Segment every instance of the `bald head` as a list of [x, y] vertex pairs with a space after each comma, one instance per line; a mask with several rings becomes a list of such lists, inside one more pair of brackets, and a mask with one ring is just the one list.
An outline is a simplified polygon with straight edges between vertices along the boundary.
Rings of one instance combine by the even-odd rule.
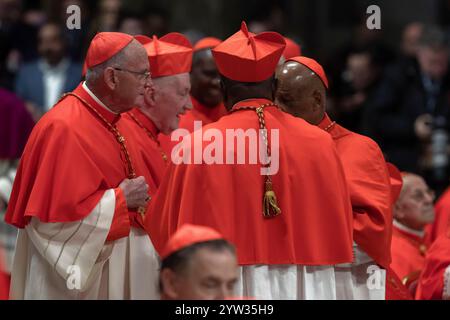
[[302, 118], [308, 122], [315, 125], [319, 124], [324, 117], [326, 100], [326, 90], [324, 85], [318, 76], [313, 71], [302, 64], [295, 61], [287, 61], [280, 66], [277, 70], [276, 76], [277, 82], [277, 88], [275, 96], [275, 102], [285, 110], [294, 116]]
[[402, 189], [398, 199], [394, 207], [394, 218], [399, 222], [406, 226], [415, 230], [423, 230], [426, 224], [433, 222], [434, 218], [434, 209], [433, 205], [434, 197], [434, 193], [428, 186], [423, 178], [413, 173], [407, 173], [402, 176], [403, 184]]

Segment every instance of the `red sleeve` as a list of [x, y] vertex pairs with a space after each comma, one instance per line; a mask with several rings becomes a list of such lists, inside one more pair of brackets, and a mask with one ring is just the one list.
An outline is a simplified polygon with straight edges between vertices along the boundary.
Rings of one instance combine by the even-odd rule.
[[130, 220], [127, 206], [125, 197], [122, 190], [119, 188], [115, 188], [115, 196], [116, 200], [115, 205], [115, 210], [109, 233], [107, 237], [106, 241], [112, 241], [128, 236], [130, 231]]
[[444, 275], [445, 271], [450, 265], [450, 238], [445, 235], [441, 235], [435, 242], [428, 251], [425, 264], [419, 282], [416, 294], [416, 299], [427, 300], [432, 299], [443, 300], [444, 286]]
[[[353, 225], [354, 229], [354, 240], [361, 248], [379, 264], [385, 268], [389, 265], [391, 260], [390, 253], [392, 230], [392, 214], [390, 204], [390, 199], [391, 193], [388, 172], [384, 158], [381, 151], [376, 143], [364, 137], [355, 135], [352, 143], [347, 146], [346, 152], [340, 153], [348, 183], [354, 217]], [[360, 152], [352, 151], [356, 149]]]

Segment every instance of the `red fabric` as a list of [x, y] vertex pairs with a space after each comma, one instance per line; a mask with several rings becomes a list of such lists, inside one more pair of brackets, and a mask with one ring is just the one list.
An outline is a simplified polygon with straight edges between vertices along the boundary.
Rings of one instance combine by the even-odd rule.
[[[238, 257], [240, 265], [269, 264], [327, 265], [352, 261], [352, 213], [344, 173], [333, 142], [328, 134], [317, 128], [274, 107], [266, 107], [264, 112], [266, 127], [270, 129], [279, 129], [280, 148], [279, 171], [272, 176], [273, 186], [282, 213], [274, 218], [263, 218], [264, 177], [260, 174], [261, 164], [222, 165], [218, 164], [170, 164], [165, 179], [152, 202], [145, 223], [157, 251], [161, 253], [170, 236], [184, 223], [208, 226], [218, 231], [237, 248]], [[222, 117], [219, 121], [203, 127], [203, 131], [214, 128], [220, 131], [224, 137], [227, 129], [259, 130], [259, 122], [255, 110], [241, 110]], [[271, 101], [261, 99], [250, 99], [239, 103], [237, 107], [262, 105]], [[205, 148], [209, 143], [193, 139], [190, 147]], [[224, 154], [226, 154], [226, 139], [223, 139]], [[273, 142], [269, 133], [269, 143]], [[196, 131], [190, 137], [196, 136]]]
[[392, 261], [391, 266], [392, 270], [403, 280], [405, 277], [423, 269], [425, 261], [425, 246], [424, 239], [399, 229], [394, 224], [393, 228], [391, 250]]
[[321, 80], [327, 90], [329, 87], [328, 81], [327, 77], [323, 68], [318, 62], [313, 59], [303, 56], [296, 56], [298, 57], [293, 57], [286, 60], [289, 61], [294, 61], [299, 63], [305, 66], [315, 73]]
[[4, 271], [4, 267], [2, 253], [0, 250], [0, 300], [8, 300], [9, 296], [9, 292], [10, 282], [8, 276]]
[[385, 300], [414, 300], [414, 298], [411, 294], [406, 286], [402, 283], [400, 279], [391, 268], [387, 268], [386, 273], [386, 293]]
[[205, 49], [213, 48], [222, 42], [221, 41], [221, 40], [217, 38], [213, 37], [205, 37], [196, 42], [193, 49], [195, 50], [193, 51], [197, 51]]
[[260, 82], [265, 80], [272, 76], [276, 68], [285, 47], [285, 42], [282, 36], [275, 32], [264, 32], [256, 35], [248, 31], [245, 22], [242, 22], [240, 30], [217, 46], [212, 51], [219, 72], [226, 77], [232, 80], [243, 82]]
[[[392, 231], [391, 194], [389, 175], [383, 155], [377, 144], [370, 138], [354, 133], [336, 124], [329, 131], [336, 144], [338, 153], [343, 165], [349, 189], [353, 212], [353, 226], [354, 232], [353, 236], [356, 243], [371, 257], [379, 264], [385, 268], [390, 264], [390, 243]], [[326, 114], [319, 126], [322, 130], [331, 124], [330, 118]]]
[[292, 57], [301, 56], [301, 50], [300, 46], [291, 39], [286, 37], [284, 37], [285, 43], [286, 41], [286, 46], [284, 52], [283, 51], [283, 56], [286, 60], [292, 58]]
[[434, 222], [426, 227], [426, 240], [427, 244], [432, 244], [440, 235], [445, 234], [450, 226], [450, 187], [442, 195], [438, 200], [435, 205], [435, 218]]
[[203, 226], [198, 226], [190, 224], [184, 224], [175, 232], [166, 245], [163, 250], [161, 254], [161, 259], [163, 260], [174, 253], [180, 250], [190, 246], [194, 244], [204, 242], [223, 239], [223, 236], [215, 230], [211, 228]]
[[129, 44], [133, 39], [133, 37], [127, 34], [116, 32], [99, 32], [92, 40], [87, 52], [85, 63], [86, 68], [82, 69], [89, 69], [106, 61], [110, 59]]
[[[158, 146], [158, 143], [150, 138], [147, 133], [130, 115], [131, 114], [149, 131], [153, 134], [154, 137], [158, 137], [159, 131], [149, 117], [144, 114], [137, 108], [136, 108], [124, 114], [118, 124], [119, 130], [134, 144], [130, 144], [129, 151], [136, 165], [137, 175], [140, 176], [144, 176], [149, 187], [149, 193], [152, 197], [154, 195], [163, 178], [167, 165], [163, 158], [162, 152], [162, 148]], [[170, 152], [167, 156], [170, 162]]]
[[391, 203], [394, 204], [397, 200], [401, 192], [402, 186], [403, 186], [403, 182], [401, 173], [397, 167], [391, 163], [387, 162], [387, 165], [390, 178], [391, 192]]
[[116, 198], [115, 206], [115, 210], [113, 218], [108, 235], [106, 241], [113, 241], [129, 235], [130, 229], [130, 220], [127, 207], [126, 200], [124, 196], [123, 191], [119, 188], [115, 188], [115, 200]]
[[135, 38], [143, 45], [147, 52], [149, 59], [150, 67], [153, 79], [154, 78], [190, 72], [191, 68], [193, 51], [192, 46], [188, 39], [184, 36], [182, 34], [173, 32], [164, 36], [159, 39], [155, 36], [151, 38], [144, 36], [136, 36]]
[[416, 299], [443, 299], [444, 277], [444, 272], [450, 265], [450, 239], [448, 235], [444, 234], [439, 236], [430, 248], [427, 254], [426, 260], [419, 282], [416, 294]]
[[[72, 96], [67, 96], [48, 112], [44, 115], [32, 131], [19, 165], [5, 219], [9, 223], [21, 228], [25, 226], [31, 217], [36, 217], [43, 222], [71, 222], [80, 220], [87, 216], [97, 204], [106, 190], [117, 187], [123, 179], [127, 177], [126, 167], [120, 145], [101, 120], [78, 99]], [[96, 103], [80, 85], [76, 88], [75, 93], [87, 101], [109, 120], [114, 123], [120, 118]]]
[[[220, 118], [228, 113], [225, 107], [222, 103], [215, 107], [211, 108], [204, 106], [193, 97], [191, 97], [193, 108], [183, 115], [181, 115], [179, 123], [179, 128], [186, 129], [191, 133], [194, 131], [194, 121], [201, 121], [203, 126], [213, 122], [217, 122]], [[170, 135], [166, 135], [160, 134], [159, 138], [162, 147], [169, 156], [173, 148], [178, 142], [171, 141]]]

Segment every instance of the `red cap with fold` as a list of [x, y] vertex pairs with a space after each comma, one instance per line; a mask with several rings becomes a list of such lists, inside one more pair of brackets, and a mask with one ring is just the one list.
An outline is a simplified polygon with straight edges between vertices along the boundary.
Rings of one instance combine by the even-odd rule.
[[391, 163], [387, 162], [387, 166], [390, 177], [391, 193], [392, 196], [391, 199], [393, 205], [397, 200], [400, 194], [403, 184], [402, 174], [396, 166]]
[[134, 36], [144, 47], [146, 49], [149, 60], [152, 78], [167, 76], [190, 72], [192, 63], [193, 48], [188, 39], [182, 34], [173, 32], [165, 35], [158, 39], [155, 35], [151, 38], [144, 36]]
[[293, 57], [300, 56], [301, 56], [301, 47], [295, 42], [291, 39], [286, 37], [284, 37], [285, 43], [286, 41], [286, 46], [284, 52], [283, 51], [283, 56], [286, 60]]
[[214, 48], [212, 52], [215, 59], [218, 70], [224, 76], [232, 80], [242, 82], [260, 82], [266, 80], [274, 74], [275, 70], [286, 45], [285, 41], [281, 35], [275, 32], [264, 32], [256, 35], [248, 31], [246, 23], [242, 22], [240, 30]]
[[134, 38], [130, 35], [118, 32], [100, 32], [93, 38], [88, 49], [85, 61], [83, 67], [83, 77], [87, 70], [108, 60], [118, 53], [121, 50], [127, 46]]
[[184, 224], [176, 231], [168, 241], [166, 245], [161, 254], [161, 259], [163, 260], [174, 253], [185, 248], [197, 243], [205, 242], [215, 240], [220, 240], [224, 238], [220, 233], [213, 229], [209, 227], [189, 224]]
[[316, 60], [303, 56], [296, 56], [298, 57], [293, 57], [286, 60], [286, 62], [289, 61], [295, 61], [305, 66], [315, 73], [321, 80], [326, 88], [327, 89], [329, 88], [328, 81], [325, 72], [323, 68]]
[[194, 46], [194, 51], [198, 51], [200, 50], [213, 48], [220, 44], [221, 42], [221, 40], [217, 38], [213, 37], [205, 37], [196, 42], [196, 43]]

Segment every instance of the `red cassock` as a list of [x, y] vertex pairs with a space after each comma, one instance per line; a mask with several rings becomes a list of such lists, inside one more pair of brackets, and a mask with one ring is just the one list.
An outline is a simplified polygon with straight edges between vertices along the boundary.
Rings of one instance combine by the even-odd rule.
[[397, 274], [400, 279], [404, 280], [405, 277], [411, 277], [422, 270], [425, 260], [426, 245], [423, 238], [403, 230], [394, 225], [393, 228], [391, 251], [392, 258], [391, 269]]
[[[70, 222], [82, 220], [94, 209], [106, 190], [115, 188], [116, 200], [115, 213], [108, 240], [112, 240], [129, 235], [130, 224], [143, 225], [135, 221], [141, 217], [134, 212], [128, 212], [125, 199], [121, 190], [118, 186], [129, 174], [120, 144], [99, 117], [79, 99], [73, 96], [67, 96], [44, 115], [32, 131], [19, 165], [5, 219], [9, 223], [22, 228], [28, 223], [31, 217], [36, 217], [43, 223]], [[80, 84], [73, 92], [98, 111], [106, 120], [115, 125], [120, 118], [97, 103]], [[144, 175], [141, 167], [135, 167], [137, 176]]]
[[445, 233], [437, 238], [427, 253], [426, 260], [419, 282], [416, 294], [416, 299], [450, 299], [450, 234], [446, 235]]
[[[161, 253], [169, 238], [181, 225], [188, 223], [212, 227], [237, 246], [238, 259], [241, 265], [278, 264], [330, 265], [352, 261], [352, 212], [344, 173], [332, 139], [322, 130], [271, 106], [264, 109], [265, 122], [271, 146], [274, 142], [270, 129], [279, 129], [279, 171], [271, 177], [281, 214], [271, 218], [263, 218], [264, 176], [260, 173], [261, 164], [248, 164], [248, 142], [246, 146], [247, 164], [170, 164], [166, 176], [151, 204], [150, 211], [145, 220], [145, 224], [157, 251]], [[226, 137], [226, 129], [259, 129], [259, 122], [255, 110], [238, 110], [203, 128], [203, 132], [212, 129]], [[260, 106], [271, 101], [263, 99], [249, 99], [236, 104], [236, 108]], [[193, 139], [188, 149], [203, 150], [211, 143], [195, 140], [196, 133], [189, 135]], [[225, 139], [219, 144], [227, 155]], [[230, 151], [236, 161], [236, 152]]]
[[386, 291], [385, 300], [414, 300], [414, 298], [411, 294], [407, 287], [404, 285], [400, 279], [391, 268], [387, 268], [386, 273]]
[[163, 178], [170, 155], [164, 152], [157, 138], [159, 131], [150, 118], [137, 108], [136, 108], [122, 115], [121, 119], [118, 123], [119, 130], [128, 138], [130, 151], [132, 154], [132, 159], [138, 168], [142, 169], [141, 171], [146, 178], [149, 188], [150, 195], [154, 195]]
[[426, 241], [429, 246], [441, 235], [445, 234], [450, 226], [450, 188], [443, 193], [435, 205], [435, 218], [434, 222], [426, 227]]
[[350, 131], [337, 124], [333, 124], [326, 114], [319, 127], [328, 130], [336, 144], [337, 150], [345, 171], [353, 210], [353, 217], [354, 241], [375, 261], [386, 269], [390, 265], [390, 251], [392, 228], [391, 196], [389, 175], [383, 155], [377, 144], [369, 138]]
[[[223, 116], [227, 114], [227, 111], [222, 102], [217, 106], [210, 108], [205, 106], [192, 96], [191, 97], [193, 108], [184, 115], [180, 116], [179, 128], [186, 129], [191, 133], [194, 131], [194, 121], [201, 121], [203, 126], [219, 120]], [[172, 149], [177, 143], [170, 140], [170, 135], [166, 135], [160, 134], [159, 138], [161, 145], [165, 152], [170, 153]]]

